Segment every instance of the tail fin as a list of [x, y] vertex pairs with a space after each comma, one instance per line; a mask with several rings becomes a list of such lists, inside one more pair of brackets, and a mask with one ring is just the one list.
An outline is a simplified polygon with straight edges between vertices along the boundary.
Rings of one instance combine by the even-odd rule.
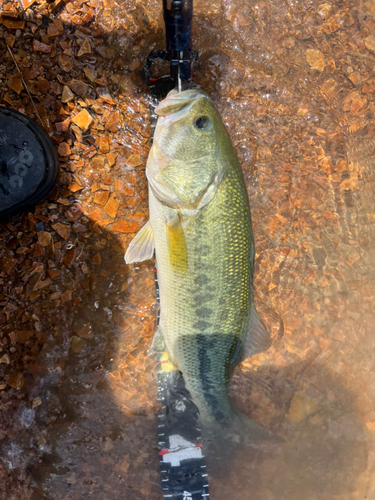
[[258, 424], [233, 408], [233, 413], [230, 420], [222, 423], [217, 421], [206, 422], [202, 422], [202, 429], [203, 445], [205, 449], [205, 454], [209, 460], [210, 470], [219, 470], [229, 460], [242, 451], [247, 448], [253, 452], [260, 452], [269, 453], [275, 450], [284, 441], [269, 430]]

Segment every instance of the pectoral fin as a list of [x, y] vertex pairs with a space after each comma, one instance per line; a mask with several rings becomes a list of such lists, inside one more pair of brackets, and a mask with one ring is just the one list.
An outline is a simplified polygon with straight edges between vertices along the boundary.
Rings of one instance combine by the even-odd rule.
[[153, 233], [150, 221], [148, 221], [144, 227], [138, 232], [131, 242], [126, 252], [125, 257], [125, 262], [128, 264], [136, 262], [142, 262], [152, 258], [154, 250]]
[[251, 307], [249, 327], [249, 331], [242, 350], [239, 361], [240, 362], [249, 357], [255, 354], [266, 351], [272, 344], [271, 339], [268, 332], [257, 311], [253, 303], [252, 302]]
[[169, 260], [171, 265], [174, 270], [183, 275], [186, 274], [188, 266], [188, 260], [186, 242], [184, 233], [179, 216], [175, 215], [166, 221], [167, 235], [167, 242], [169, 254]]

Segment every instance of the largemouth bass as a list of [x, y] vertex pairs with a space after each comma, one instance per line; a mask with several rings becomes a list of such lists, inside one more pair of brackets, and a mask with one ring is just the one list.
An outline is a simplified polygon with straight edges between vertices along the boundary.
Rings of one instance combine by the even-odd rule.
[[160, 292], [160, 321], [157, 335], [161, 335], [171, 360], [183, 374], [186, 386], [199, 410], [201, 422], [206, 429], [218, 426], [239, 434], [242, 427], [247, 427], [254, 439], [269, 437], [268, 431], [245, 417], [232, 406], [228, 393], [229, 378], [232, 368], [247, 356], [266, 350], [270, 345], [270, 338], [253, 304], [252, 286], [254, 262], [254, 245], [248, 196], [241, 168], [222, 121], [209, 96], [199, 88], [180, 92], [173, 91], [156, 108], [158, 120], [146, 170], [149, 187], [149, 221], [134, 238], [124, 256], [127, 264], [151, 259], [155, 250]]

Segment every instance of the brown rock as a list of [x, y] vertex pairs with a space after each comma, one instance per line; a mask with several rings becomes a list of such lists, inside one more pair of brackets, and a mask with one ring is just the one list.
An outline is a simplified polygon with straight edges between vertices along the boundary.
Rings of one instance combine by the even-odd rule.
[[110, 193], [107, 191], [96, 191], [94, 195], [94, 203], [98, 204], [99, 205], [103, 205], [103, 206], [107, 203], [109, 196]]
[[42, 294], [38, 291], [33, 291], [29, 294], [29, 298], [30, 302], [33, 302]]
[[20, 94], [23, 89], [24, 91], [24, 87], [22, 83], [22, 76], [21, 72], [11, 76], [8, 81], [7, 84], [8, 88], [9, 88], [18, 94]]
[[118, 155], [118, 153], [109, 153], [105, 156], [107, 156], [108, 163], [111, 168], [115, 163], [116, 159]]
[[86, 131], [87, 131], [94, 120], [90, 114], [86, 109], [81, 110], [77, 115], [72, 118], [72, 120], [81, 130]]
[[125, 165], [127, 166], [136, 167], [142, 165], [143, 162], [139, 155], [132, 155], [125, 161]]
[[63, 142], [59, 144], [58, 149], [58, 154], [61, 156], [68, 156], [71, 154], [71, 150], [69, 146], [66, 142]]
[[49, 23], [49, 24], [47, 32], [48, 37], [54, 37], [63, 34], [64, 30], [62, 22], [60, 20], [52, 18], [49, 19], [53, 21]]
[[4, 38], [7, 45], [12, 48], [14, 44], [15, 40], [15, 36], [12, 34], [8, 32], [7, 31], [4, 35]]
[[318, 50], [311, 49], [307, 49], [306, 54], [306, 59], [311, 68], [316, 69], [319, 71], [323, 71], [324, 67], [324, 56], [322, 52]]
[[67, 103], [74, 99], [74, 95], [72, 91], [70, 90], [68, 86], [64, 85], [62, 93], [61, 101], [64, 103]]
[[66, 290], [61, 296], [61, 301], [64, 302], [70, 301], [72, 298], [72, 290]]
[[68, 189], [73, 193], [74, 193], [83, 189], [83, 186], [82, 186], [75, 182], [74, 182], [70, 184], [69, 183]]
[[33, 258], [35, 258], [43, 254], [44, 252], [44, 248], [37, 242], [35, 245], [33, 254]]
[[110, 114], [106, 123], [105, 126], [106, 129], [114, 133], [115, 133], [121, 128], [121, 124], [119, 116], [117, 112], [114, 112]]
[[69, 267], [75, 259], [76, 255], [76, 249], [74, 248], [67, 252], [63, 259], [64, 264]]
[[70, 117], [67, 117], [64, 121], [55, 123], [56, 130], [60, 132], [65, 132], [69, 129], [70, 121], [71, 123]]
[[137, 231], [138, 230], [138, 226], [136, 223], [132, 222], [128, 222], [123, 220], [119, 220], [112, 225], [112, 230], [122, 233], [133, 233]]
[[65, 216], [68, 221], [74, 221], [78, 219], [82, 216], [83, 212], [83, 210], [81, 206], [77, 203], [75, 203], [65, 212]]
[[40, 73], [39, 67], [36, 63], [32, 64], [31, 68], [27, 70], [24, 74], [25, 79], [28, 80], [32, 80], [41, 74]]
[[12, 270], [17, 263], [17, 259], [11, 256], [5, 256], [1, 259], [0, 260], [0, 267], [1, 271], [8, 275]]
[[103, 218], [104, 214], [103, 210], [99, 209], [97, 209], [95, 210], [89, 214], [90, 219], [93, 221], [97, 221]]
[[59, 271], [55, 269], [50, 269], [52, 270], [48, 270], [48, 273], [51, 279], [53, 279], [57, 278], [60, 274], [60, 272]]
[[86, 24], [91, 22], [94, 18], [95, 16], [95, 12], [93, 9], [89, 9], [85, 14], [82, 19], [82, 24]]
[[89, 81], [93, 83], [95, 80], [97, 76], [97, 72], [94, 70], [90, 68], [84, 68], [83, 70], [85, 74]]
[[21, 0], [22, 5], [24, 10], [26, 10], [37, 1], [35, 0]]
[[45, 93], [49, 92], [51, 89], [51, 85], [49, 81], [42, 77], [38, 77], [38, 81], [35, 83], [37, 87], [40, 92]]
[[86, 54], [90, 54], [92, 52], [91, 49], [90, 43], [88, 38], [86, 38], [82, 44], [78, 52], [77, 56], [80, 57], [81, 57]]
[[72, 61], [69, 57], [63, 54], [57, 57], [57, 62], [61, 70], [67, 72], [68, 74], [71, 70], [73, 66]]
[[0, 357], [0, 365], [1, 363], [6, 364], [10, 364], [10, 358], [8, 354], [5, 354]]
[[57, 222], [56, 224], [52, 224], [51, 227], [65, 240], [67, 240], [69, 238], [70, 232], [70, 225]]
[[362, 83], [362, 80], [359, 73], [358, 72], [354, 72], [349, 75], [349, 79], [351, 80], [354, 85], [358, 85]]
[[91, 160], [91, 164], [93, 168], [97, 168], [100, 169], [104, 167], [106, 161], [106, 157], [105, 157], [101, 155], [97, 155]]
[[93, 329], [92, 325], [90, 323], [86, 323], [81, 329], [76, 332], [79, 337], [86, 339], [90, 339], [94, 337]]
[[97, 253], [94, 257], [92, 261], [94, 265], [100, 265], [101, 263], [101, 257], [99, 253]]
[[375, 52], [375, 36], [373, 35], [369, 35], [365, 40], [365, 46], [370, 50], [373, 52]]
[[297, 391], [294, 395], [291, 402], [288, 414], [286, 416], [287, 420], [294, 425], [298, 424], [300, 422], [313, 412], [315, 411], [318, 405], [318, 401], [310, 398], [302, 391]]
[[23, 374], [20, 372], [16, 372], [11, 374], [10, 374], [7, 382], [10, 386], [17, 390], [20, 390], [23, 386], [25, 381], [24, 378]]
[[76, 336], [72, 336], [71, 339], [71, 346], [70, 346], [73, 352], [78, 353], [79, 353], [86, 344], [86, 342], [82, 339]]
[[11, 29], [18, 29], [23, 30], [25, 27], [25, 22], [12, 19], [5, 19], [2, 23], [6, 28]]
[[70, 89], [78, 95], [81, 96], [85, 95], [88, 91], [89, 86], [87, 84], [80, 80], [75, 79], [68, 82], [68, 84]]
[[123, 460], [115, 465], [115, 469], [121, 474], [127, 474], [130, 464], [131, 463], [129, 455], [126, 455]]
[[113, 193], [110, 197], [104, 208], [105, 213], [112, 218], [115, 218], [119, 207], [119, 202], [117, 198], [115, 193]]
[[110, 150], [110, 143], [109, 138], [105, 136], [101, 136], [99, 142], [99, 148], [102, 153], [108, 153]]
[[34, 38], [33, 41], [33, 50], [45, 53], [50, 53], [51, 51], [51, 46], [45, 43], [39, 41]]
[[78, 222], [75, 222], [72, 227], [73, 229], [76, 233], [85, 232], [87, 230], [87, 226]]
[[30, 330], [16, 330], [15, 333], [17, 342], [22, 343], [26, 343], [32, 336], [35, 332], [36, 331]]
[[44, 231], [40, 231], [37, 233], [38, 237], [38, 241], [40, 245], [44, 247], [49, 245], [52, 241], [52, 236], [50, 232]]

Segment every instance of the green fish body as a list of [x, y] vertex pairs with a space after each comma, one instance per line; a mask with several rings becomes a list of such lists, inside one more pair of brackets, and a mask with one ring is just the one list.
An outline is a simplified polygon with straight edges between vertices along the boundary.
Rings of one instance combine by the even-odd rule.
[[[221, 119], [207, 94], [197, 88], [179, 93], [174, 91], [155, 109], [159, 117], [146, 171], [149, 183], [149, 198], [150, 220], [131, 243], [125, 257], [128, 263], [149, 259], [155, 250], [160, 292], [160, 320], [158, 334], [162, 336], [171, 361], [183, 374], [186, 386], [199, 410], [202, 423], [206, 428], [219, 425], [225, 428], [237, 421], [241, 428], [245, 419], [232, 405], [228, 393], [228, 384], [231, 371], [236, 364], [249, 355], [266, 350], [270, 345], [270, 339], [254, 307], [252, 293], [254, 245], [248, 196], [241, 168]], [[249, 429], [255, 432], [262, 428], [253, 422]]]

